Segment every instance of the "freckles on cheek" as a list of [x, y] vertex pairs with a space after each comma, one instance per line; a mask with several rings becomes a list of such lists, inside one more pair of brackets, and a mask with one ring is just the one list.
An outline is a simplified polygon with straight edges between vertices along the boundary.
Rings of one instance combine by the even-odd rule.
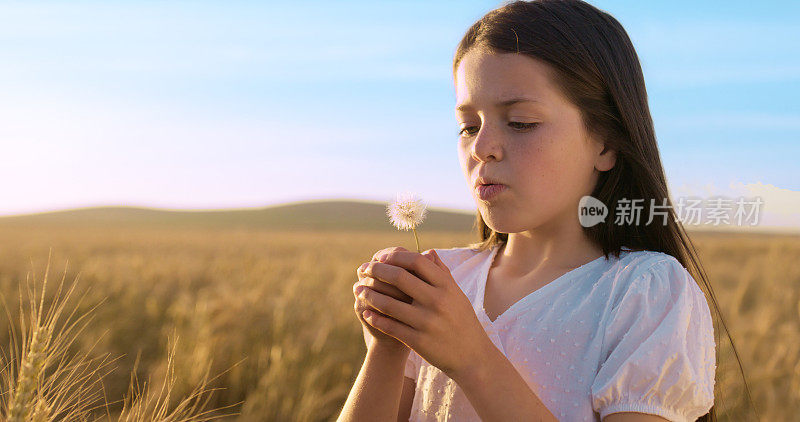
[[521, 164], [527, 168], [522, 172], [527, 180], [524, 183], [527, 191], [540, 200], [544, 200], [548, 198], [554, 199], [567, 189], [571, 179], [571, 167], [569, 161], [561, 159], [561, 157], [551, 155], [546, 149], [541, 149], [540, 151], [521, 158], [525, 161]]
[[534, 173], [536, 177], [540, 177], [545, 173], [558, 168], [561, 164], [560, 159], [552, 154], [553, 151], [541, 145], [537, 145], [529, 148], [521, 149], [512, 152], [513, 156], [519, 160], [519, 165], [526, 169], [529, 174]]
[[564, 144], [554, 143], [541, 144], [536, 147], [533, 153], [537, 162], [540, 167], [557, 173], [567, 171], [575, 165], [576, 159], [580, 159], [578, 155]]

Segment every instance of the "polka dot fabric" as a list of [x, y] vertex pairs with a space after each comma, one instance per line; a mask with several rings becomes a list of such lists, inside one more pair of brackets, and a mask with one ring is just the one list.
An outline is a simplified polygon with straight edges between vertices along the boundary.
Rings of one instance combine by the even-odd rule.
[[[489, 269], [501, 245], [484, 251], [477, 251], [467, 248], [435, 249], [471, 303], [476, 314], [493, 343], [510, 361], [547, 408], [561, 421], [600, 421], [610, 413], [629, 411], [658, 415], [671, 421], [692, 421], [708, 412], [714, 401], [715, 346], [710, 311], [704, 295], [691, 276], [674, 257], [660, 252], [623, 250], [619, 258], [601, 257], [566, 273], [519, 300], [492, 321], [483, 309], [485, 285]], [[412, 350], [405, 367], [405, 376], [415, 380], [416, 386], [410, 421], [481, 421], [458, 385]], [[371, 342], [371, 335], [364, 329], [365, 342]]]

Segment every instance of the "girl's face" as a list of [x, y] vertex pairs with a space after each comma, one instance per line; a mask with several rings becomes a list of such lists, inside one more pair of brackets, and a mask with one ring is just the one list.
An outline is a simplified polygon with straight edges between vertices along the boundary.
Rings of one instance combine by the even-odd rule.
[[[485, 223], [499, 233], [516, 233], [558, 222], [578, 225], [578, 205], [581, 197], [592, 193], [600, 171], [610, 170], [615, 162], [613, 151], [604, 151], [604, 145], [594, 139], [583, 127], [579, 109], [568, 101], [551, 82], [552, 67], [543, 62], [522, 54], [489, 52], [480, 48], [472, 48], [461, 60], [455, 74], [456, 102], [456, 118], [459, 125], [459, 159], [465, 176]], [[474, 184], [481, 175], [506, 185], [506, 189], [487, 201], [480, 199]]]

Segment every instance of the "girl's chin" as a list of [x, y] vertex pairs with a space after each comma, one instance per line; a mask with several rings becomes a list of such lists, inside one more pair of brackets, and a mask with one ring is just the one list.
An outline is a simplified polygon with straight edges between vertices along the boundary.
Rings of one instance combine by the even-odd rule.
[[509, 228], [508, 225], [508, 221], [501, 216], [495, 213], [481, 213], [484, 222], [488, 227], [497, 232], [503, 233], [507, 233]]
[[530, 219], [526, 216], [514, 215], [511, 213], [503, 213], [500, 208], [494, 208], [488, 209], [482, 208], [480, 211], [482, 218], [486, 226], [499, 233], [518, 233], [529, 229], [530, 225]]

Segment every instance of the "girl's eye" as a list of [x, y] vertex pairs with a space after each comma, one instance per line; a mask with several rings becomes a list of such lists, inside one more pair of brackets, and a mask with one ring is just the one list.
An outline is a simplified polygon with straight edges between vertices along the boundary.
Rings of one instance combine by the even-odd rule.
[[516, 129], [527, 130], [535, 127], [539, 124], [537, 123], [533, 123], [513, 122], [509, 122], [509, 126], [513, 127]]
[[[537, 122], [531, 123], [517, 122], [509, 122], [509, 126], [517, 130], [526, 131], [530, 129], [534, 128], [540, 124]], [[458, 133], [459, 136], [470, 136], [475, 134], [469, 131], [478, 126], [468, 126], [459, 130]]]
[[471, 133], [470, 134], [469, 129], [474, 128], [476, 128], [476, 126], [468, 126], [459, 130], [458, 133], [459, 136], [465, 136], [465, 131], [467, 132], [466, 135], [467, 136], [472, 135], [475, 133]]

